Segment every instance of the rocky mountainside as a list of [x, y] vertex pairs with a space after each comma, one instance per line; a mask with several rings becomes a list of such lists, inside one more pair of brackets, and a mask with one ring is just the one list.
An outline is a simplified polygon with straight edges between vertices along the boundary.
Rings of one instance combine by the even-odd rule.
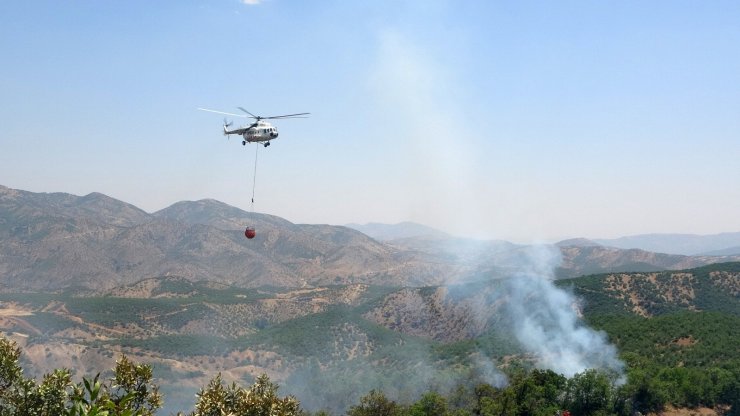
[[[96, 192], [82, 197], [61, 193], [35, 193], [0, 187], [0, 290], [55, 290], [67, 288], [99, 291], [158, 276], [177, 276], [245, 287], [273, 286], [295, 288], [337, 284], [360, 284], [398, 286], [423, 286], [502, 277], [524, 272], [552, 274], [559, 278], [614, 271], [650, 271], [693, 267], [712, 263], [740, 260], [740, 256], [681, 256], [605, 247], [586, 240], [569, 240], [556, 245], [534, 246], [519, 245], [504, 241], [487, 241], [456, 238], [422, 229], [423, 235], [380, 242], [352, 228], [341, 226], [296, 224], [272, 215], [250, 213], [215, 200], [183, 201], [152, 214]], [[257, 237], [251, 240], [244, 239], [243, 230], [248, 224], [257, 228]]]
[[709, 264], [734, 261], [740, 261], [740, 256], [692, 256], [665, 254], [650, 252], [638, 249], [620, 249], [611, 247], [595, 246], [564, 246], [560, 247], [562, 254], [562, 263], [556, 268], [556, 277], [565, 278], [591, 274], [613, 272], [640, 272], [664, 270], [677, 270], [691, 268]]
[[503, 277], [518, 273], [539, 273], [550, 274], [555, 278], [570, 278], [584, 275], [611, 272], [639, 272], [665, 270], [678, 270], [716, 263], [740, 261], [740, 255], [704, 256], [691, 256], [656, 253], [637, 249], [622, 249], [603, 246], [590, 240], [582, 239], [565, 240], [552, 245], [520, 245], [498, 240], [485, 241], [459, 238], [442, 238], [429, 236], [391, 240], [387, 243], [400, 248], [416, 250], [428, 253], [441, 260], [458, 264], [466, 267], [467, 273], [456, 277], [468, 280], [491, 277]]
[[99, 193], [92, 193], [83, 197], [76, 196], [64, 193], [35, 193], [12, 189], [0, 185], [0, 226], [4, 232], [9, 229], [17, 234], [24, 232], [31, 234], [35, 223], [52, 220], [77, 218], [100, 224], [109, 224], [115, 226], [131, 226], [143, 223], [151, 220], [149, 214], [134, 206]]
[[[81, 197], [61, 193], [41, 194], [14, 190], [2, 187], [0, 191], [0, 285], [13, 289], [50, 290], [71, 287], [102, 290], [156, 276], [174, 275], [247, 287], [262, 286], [301, 287], [308, 285], [362, 283], [401, 285], [429, 284], [457, 270], [456, 266], [432, 260], [426, 254], [384, 245], [357, 231], [345, 227], [322, 225], [298, 225], [270, 215], [252, 214], [213, 200], [179, 203], [151, 215], [126, 203], [96, 193]], [[254, 240], [245, 240], [242, 229], [248, 223], [259, 230]]]
[[740, 262], [715, 264], [687, 270], [652, 272], [612, 273], [600, 274], [559, 281], [560, 285], [573, 288], [574, 293], [586, 300], [584, 304], [584, 314], [611, 316], [622, 314], [631, 314], [646, 317], [651, 317], [683, 311], [699, 312], [704, 311], [711, 311], [727, 313], [736, 316], [740, 316]]

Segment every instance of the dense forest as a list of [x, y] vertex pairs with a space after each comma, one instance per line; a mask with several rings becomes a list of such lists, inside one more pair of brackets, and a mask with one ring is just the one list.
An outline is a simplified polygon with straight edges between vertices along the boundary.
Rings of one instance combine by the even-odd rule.
[[[494, 316], [488, 329], [474, 337], [443, 342], [398, 332], [367, 319], [368, 314], [399, 292], [397, 288], [367, 287], [352, 304], [330, 304], [318, 311], [302, 311], [316, 299], [303, 292], [289, 304], [295, 314], [277, 319], [272, 310], [258, 308], [286, 295], [282, 291], [210, 288], [186, 281], [162, 280], [157, 288], [170, 297], [126, 298], [111, 296], [76, 297], [71, 294], [1, 294], [0, 301], [25, 306], [34, 313], [13, 318], [33, 328], [22, 347], [9, 338], [0, 338], [0, 415], [131, 415], [172, 414], [172, 408], [196, 415], [327, 414], [372, 415], [553, 415], [557, 413], [618, 415], [657, 412], [670, 407], [712, 409], [719, 414], [740, 414], [740, 263], [728, 263], [672, 272], [603, 274], [557, 281], [559, 287], [576, 295], [584, 324], [604, 333], [625, 365], [624, 372], [587, 370], [568, 376], [538, 367], [512, 336], [505, 322]], [[81, 339], [59, 338], [91, 349], [119, 355], [114, 369], [89, 367], [56, 370], [36, 379], [24, 376], [24, 348], [44, 344], [61, 334], [74, 334], [82, 328], [103, 332], [126, 327], [133, 336]], [[291, 356], [291, 374], [280, 382], [283, 398], [278, 393], [278, 385], [266, 377], [243, 377], [230, 385], [220, 375], [166, 366], [162, 360], [152, 366], [151, 356], [195, 362], [207, 357], [224, 357], [247, 346], [262, 346], [270, 365]], [[177, 381], [189, 378], [203, 380], [194, 405], [168, 405], [177, 395]], [[490, 360], [502, 374], [497, 383], [484, 376], [475, 361], [482, 356]], [[341, 286], [320, 289], [324, 299], [342, 299], [348, 288]], [[365, 359], [343, 359], [348, 347], [369, 349]], [[210, 323], [201, 333], [182, 333], [180, 329], [202, 320]], [[440, 292], [432, 287], [414, 290], [425, 303]], [[433, 364], [428, 372], [418, 371], [421, 360]], [[138, 358], [150, 364], [134, 363]]]
[[[660, 410], [668, 403], [684, 406], [715, 406], [730, 415], [738, 414], [740, 387], [738, 368], [711, 368], [704, 370], [677, 367], [665, 368], [656, 367], [632, 368], [626, 382], [617, 379], [617, 374], [588, 370], [568, 378], [548, 370], [514, 370], [508, 374], [509, 383], [503, 388], [487, 384], [461, 385], [447, 396], [430, 390], [411, 403], [399, 403], [389, 399], [382, 391], [371, 390], [346, 412], [349, 416], [394, 415], [400, 416], [447, 415], [552, 415], [569, 413], [573, 415], [629, 415]], [[110, 380], [100, 380], [99, 375], [73, 383], [69, 370], [60, 369], [44, 376], [40, 383], [24, 377], [19, 362], [21, 351], [14, 342], [0, 337], [0, 415], [153, 415], [161, 407], [163, 399], [152, 379], [152, 366], [133, 362], [125, 356], [120, 357]], [[277, 386], [263, 374], [249, 388], [225, 384], [219, 375], [198, 392], [195, 409], [188, 414], [192, 416], [219, 415], [310, 415], [293, 396], [279, 397]], [[325, 410], [315, 414], [328, 414]]]

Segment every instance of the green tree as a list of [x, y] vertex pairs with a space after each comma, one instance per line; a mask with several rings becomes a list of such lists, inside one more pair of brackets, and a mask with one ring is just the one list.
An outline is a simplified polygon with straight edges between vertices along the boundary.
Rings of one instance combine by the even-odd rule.
[[0, 336], [0, 396], [4, 393], [22, 378], [22, 370], [18, 363], [21, 351], [15, 342]]
[[24, 377], [19, 364], [20, 350], [15, 342], [0, 337], [0, 416], [31, 415], [40, 416], [152, 416], [161, 405], [161, 399], [156, 386], [151, 383], [152, 375], [152, 366], [133, 363], [123, 356], [117, 363], [111, 384], [101, 383], [96, 375], [93, 381], [83, 378], [83, 382], [77, 385], [72, 384], [70, 370], [58, 369], [43, 376], [41, 383], [37, 385], [33, 380]]
[[547, 416], [555, 414], [556, 411], [562, 408], [561, 397], [561, 393], [566, 384], [566, 378], [549, 370], [542, 370], [536, 369], [527, 374], [519, 373], [513, 376], [509, 387], [514, 395], [516, 407], [516, 414], [524, 416], [540, 415]]
[[197, 394], [195, 410], [190, 416], [221, 416], [225, 415], [244, 416], [297, 416], [300, 412], [298, 400], [291, 396], [280, 398], [277, 394], [278, 386], [270, 382], [269, 377], [263, 373], [248, 390], [233, 383], [229, 386], [225, 386], [220, 373], [210, 381], [208, 386]]
[[56, 370], [50, 374], [44, 375], [41, 384], [37, 385], [34, 381], [24, 377], [19, 362], [21, 351], [16, 342], [0, 337], [0, 416], [21, 415], [56, 416], [63, 414], [68, 403], [70, 392], [72, 388], [71, 376], [68, 370]]
[[382, 392], [375, 390], [371, 390], [368, 394], [362, 397], [359, 405], [352, 406], [347, 412], [347, 416], [396, 416], [400, 414], [400, 408], [396, 402], [388, 399]]
[[448, 414], [447, 402], [445, 398], [436, 392], [428, 392], [421, 397], [417, 402], [410, 406], [406, 414], [410, 416], [444, 416]]
[[[82, 382], [76, 386], [71, 397], [72, 402], [65, 416], [109, 416], [112, 410], [115, 406], [106, 394], [103, 384], [98, 380], [99, 374], [91, 381], [84, 377]], [[130, 416], [130, 411], [125, 414]]]
[[516, 414], [516, 400], [513, 389], [507, 388], [500, 389], [485, 383], [475, 387], [476, 404], [471, 412], [476, 415], [487, 416], [512, 415]]
[[152, 416], [162, 405], [162, 397], [158, 390], [158, 387], [152, 383], [153, 373], [152, 366], [145, 364], [138, 364], [131, 362], [124, 354], [116, 363], [114, 374], [110, 388], [109, 397], [115, 406], [116, 411], [132, 410], [136, 416]]
[[629, 390], [629, 395], [632, 399], [633, 410], [644, 413], [653, 412], [657, 412], [663, 409], [665, 403], [669, 402], [669, 388], [666, 384], [659, 381], [654, 375], [659, 370], [655, 367], [632, 368], [628, 374], [628, 383], [625, 388]]
[[13, 414], [17, 406], [17, 392], [23, 380], [22, 370], [18, 363], [21, 351], [15, 342], [0, 337], [0, 415], [3, 416]]
[[99, 374], [92, 380], [83, 377], [83, 382], [76, 386], [71, 398], [72, 403], [66, 416], [153, 416], [162, 404], [162, 398], [158, 391], [158, 387], [152, 383], [152, 366], [145, 364], [138, 364], [131, 361], [124, 354], [117, 362], [110, 385], [99, 381]]
[[40, 385], [36, 385], [31, 380], [27, 380], [22, 383], [24, 385], [22, 397], [22, 403], [19, 407], [18, 414], [25, 414], [42, 416], [55, 416], [64, 414], [68, 405], [70, 392], [72, 388], [71, 373], [65, 369], [58, 369], [49, 374], [44, 375]]
[[566, 390], [565, 405], [572, 412], [573, 416], [583, 416], [610, 413], [614, 392], [610, 378], [605, 373], [591, 369], [574, 375], [567, 383]]

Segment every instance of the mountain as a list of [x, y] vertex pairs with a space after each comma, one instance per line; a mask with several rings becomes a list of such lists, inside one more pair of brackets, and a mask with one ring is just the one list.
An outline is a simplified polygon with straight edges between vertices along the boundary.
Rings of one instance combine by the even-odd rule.
[[[68, 287], [101, 290], [155, 276], [174, 275], [247, 287], [262, 286], [299, 287], [318, 284], [361, 283], [400, 285], [432, 283], [455, 270], [452, 265], [431, 261], [426, 254], [384, 245], [355, 230], [339, 226], [294, 224], [275, 216], [249, 213], [214, 200], [180, 202], [151, 215], [131, 205], [100, 194], [92, 194], [82, 197], [66, 194], [40, 194], [4, 188], [0, 189], [0, 285], [14, 289], [53, 290]], [[242, 230], [246, 223], [257, 228], [257, 238], [245, 240]]]
[[644, 317], [651, 317], [683, 311], [689, 312], [712, 311], [725, 313], [740, 317], [740, 262], [716, 264], [685, 270], [653, 272], [611, 273], [592, 275], [558, 281], [558, 285], [565, 287], [572, 286], [576, 294], [586, 300], [583, 305], [583, 312], [590, 315], [599, 314], [606, 316], [632, 314]]
[[426, 237], [451, 238], [448, 234], [428, 226], [412, 222], [402, 222], [397, 224], [368, 223], [363, 225], [359, 224], [348, 224], [345, 226], [359, 231], [377, 240], [384, 241], [417, 237]]
[[404, 249], [421, 251], [432, 255], [436, 259], [466, 267], [466, 272], [458, 275], [460, 279], [469, 280], [503, 277], [519, 273], [552, 273], [556, 279], [569, 278], [590, 274], [613, 272], [640, 272], [664, 270], [678, 270], [716, 263], [740, 261], [740, 255], [696, 256], [675, 255], [650, 252], [638, 249], [621, 249], [602, 246], [592, 240], [580, 239], [565, 240], [552, 245], [521, 245], [499, 240], [478, 240], [459, 238], [415, 237], [389, 241], [388, 244]]
[[571, 246], [580, 247], [590, 247], [599, 246], [602, 245], [592, 240], [587, 239], [583, 238], [575, 238], [571, 239], [563, 240], [554, 244], [559, 247], [567, 247]]
[[[636, 249], [626, 250], [601, 246], [587, 240], [567, 240], [554, 245], [528, 246], [497, 240], [477, 240], [452, 237], [427, 227], [411, 223], [380, 227], [391, 240], [380, 241], [349, 227], [325, 225], [295, 224], [276, 216], [248, 212], [215, 200], [183, 201], [151, 214], [134, 206], [99, 193], [78, 196], [62, 193], [35, 193], [0, 187], [0, 290], [55, 290], [77, 288], [82, 291], [100, 291], [158, 276], [176, 276], [244, 287], [271, 286], [293, 288], [338, 284], [361, 284], [395, 286], [423, 286], [504, 277], [523, 272], [551, 274], [555, 266], [555, 277], [561, 278], [612, 271], [650, 271], [694, 267], [712, 263], [740, 260], [740, 256], [689, 256], [658, 254]], [[258, 235], [250, 241], [243, 237], [243, 228], [248, 225], [255, 227]]]
[[96, 192], [80, 197], [65, 193], [34, 193], [26, 191], [11, 189], [0, 185], [0, 227], [16, 227], [20, 225], [29, 225], [25, 221], [46, 219], [75, 218], [84, 218], [88, 221], [103, 224], [108, 224], [116, 226], [131, 226], [145, 222], [150, 219], [148, 214], [139, 208]]
[[181, 201], [152, 214], [155, 218], [161, 218], [193, 225], [206, 225], [223, 230], [237, 230], [242, 229], [248, 224], [260, 229], [265, 227], [278, 228], [290, 228], [295, 225], [288, 221], [278, 217], [265, 214], [250, 213], [216, 200], [210, 199], [195, 201]]
[[740, 253], [733, 250], [726, 251], [724, 250], [733, 247], [737, 250], [740, 245], [740, 231], [708, 235], [676, 234], [648, 234], [629, 236], [613, 239], [597, 239], [593, 241], [606, 246], [627, 249], [635, 248], [653, 252], [688, 255], [705, 255], [709, 253], [721, 253], [728, 255]]
[[729, 256], [740, 255], [740, 246], [733, 246], [735, 247], [730, 247], [718, 250], [708, 252], [700, 253], [700, 255], [707, 256]]
[[482, 262], [484, 257], [499, 253], [503, 253], [528, 246], [519, 245], [501, 240], [482, 240], [454, 237], [428, 235], [426, 236], [421, 236], [401, 238], [385, 242], [390, 245], [404, 249], [420, 251], [428, 253], [436, 259], [440, 260], [451, 261], [460, 264], [476, 265]]
[[556, 276], [560, 278], [568, 278], [591, 274], [613, 272], [642, 272], [664, 270], [675, 270], [691, 268], [714, 263], [734, 261], [740, 260], [740, 256], [690, 256], [666, 254], [650, 252], [638, 249], [620, 249], [611, 247], [593, 246], [561, 246], [562, 262], [556, 269]]

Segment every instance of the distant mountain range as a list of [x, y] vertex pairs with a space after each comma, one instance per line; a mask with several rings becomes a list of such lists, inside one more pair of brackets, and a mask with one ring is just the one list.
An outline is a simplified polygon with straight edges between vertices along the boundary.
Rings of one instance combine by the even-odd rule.
[[428, 226], [412, 222], [403, 222], [396, 224], [368, 223], [363, 225], [351, 223], [345, 226], [359, 231], [377, 240], [384, 241], [415, 237], [450, 237], [448, 234]]
[[[626, 249], [636, 249], [655, 252], [655, 253], [678, 254], [689, 256], [727, 256], [740, 255], [740, 232], [733, 232], [707, 235], [683, 234], [644, 234], [608, 239], [603, 238], [590, 240], [583, 238], [575, 238], [558, 242], [557, 246], [578, 246], [583, 247], [602, 246]], [[383, 224], [379, 223], [357, 224], [347, 224], [347, 227], [353, 228], [377, 240], [384, 241], [423, 237], [453, 237], [446, 233], [428, 226], [411, 222], [404, 222], [397, 224]]]
[[[0, 290], [53, 290], [73, 288], [100, 291], [158, 276], [179, 276], [198, 281], [209, 281], [243, 287], [311, 287], [336, 284], [364, 284], [394, 286], [424, 286], [464, 280], [498, 277], [530, 269], [533, 247], [502, 241], [485, 241], [456, 238], [434, 229], [413, 223], [352, 225], [365, 230], [368, 234], [343, 226], [296, 224], [275, 216], [247, 212], [215, 200], [184, 201], [150, 214], [134, 206], [99, 193], [78, 196], [62, 193], [34, 193], [0, 186]], [[691, 256], [658, 254], [636, 249], [625, 250], [603, 246], [587, 240], [572, 240], [543, 248], [562, 257], [555, 272], [556, 277], [571, 277], [583, 274], [613, 271], [646, 271], [689, 268], [711, 263], [740, 260], [740, 256]], [[242, 233], [246, 224], [257, 228], [257, 238], [248, 241]]]
[[649, 234], [629, 236], [613, 239], [596, 239], [595, 242], [606, 246], [626, 249], [637, 248], [644, 250], [663, 253], [690, 255], [740, 255], [740, 232], [724, 233], [709, 235], [675, 234]]
[[[676, 234], [647, 234], [628, 236], [612, 239], [596, 239], [574, 238], [555, 243], [559, 246], [579, 246], [583, 247], [596, 246], [603, 246], [624, 249], [637, 249], [659, 253], [699, 256], [719, 256], [740, 255], [740, 232], [729, 232], [710, 235]], [[443, 237], [454, 238], [447, 233], [421, 224], [410, 222], [403, 222], [396, 224], [368, 223], [363, 225], [359, 224], [347, 224], [346, 226], [362, 232], [375, 239], [382, 241], [389, 241], [400, 239], [427, 237]]]

